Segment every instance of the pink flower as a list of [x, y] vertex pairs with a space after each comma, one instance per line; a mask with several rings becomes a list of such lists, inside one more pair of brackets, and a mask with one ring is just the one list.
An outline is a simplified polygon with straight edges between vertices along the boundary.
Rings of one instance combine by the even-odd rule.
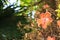
[[37, 22], [38, 26], [42, 26], [43, 29], [46, 29], [47, 28], [47, 24], [48, 26], [50, 22], [51, 23], [53, 21], [51, 17], [51, 13], [47, 12], [45, 13], [41, 13], [40, 15], [40, 19], [37, 19]]
[[60, 20], [59, 21], [58, 19], [57, 24], [60, 28]]
[[55, 37], [48, 36], [47, 39], [48, 40], [55, 40]]
[[49, 8], [49, 6], [50, 5], [46, 4], [44, 5], [43, 6], [44, 10], [45, 9]]

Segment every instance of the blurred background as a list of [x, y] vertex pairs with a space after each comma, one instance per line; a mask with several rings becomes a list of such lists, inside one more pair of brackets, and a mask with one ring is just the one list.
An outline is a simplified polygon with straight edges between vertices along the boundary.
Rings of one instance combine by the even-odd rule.
[[[36, 32], [38, 31], [36, 31], [37, 25], [37, 24], [35, 20], [36, 16], [37, 16], [36, 12], [38, 11], [41, 12], [45, 12], [45, 10], [41, 7], [45, 4], [47, 4], [51, 7], [51, 11], [53, 9], [54, 11], [57, 7], [57, 6], [60, 2], [59, 0], [48, 0], [50, 1], [46, 0], [0, 0], [0, 40], [29, 40], [31, 39], [26, 39], [27, 35], [26, 37], [27, 33]], [[49, 8], [49, 10], [50, 10], [50, 9]], [[34, 40], [35, 40], [35, 39], [34, 38]], [[36, 40], [37, 40], [37, 39], [36, 38]], [[43, 39], [42, 38], [42, 40], [43, 40]]]

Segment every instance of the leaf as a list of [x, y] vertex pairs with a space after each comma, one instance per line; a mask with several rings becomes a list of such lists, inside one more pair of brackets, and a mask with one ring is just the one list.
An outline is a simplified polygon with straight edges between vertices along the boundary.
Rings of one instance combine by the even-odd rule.
[[55, 10], [57, 13], [57, 18], [60, 18], [60, 9]]
[[60, 3], [58, 6], [59, 10], [60, 8]]
[[27, 6], [31, 4], [30, 3], [33, 1], [31, 0], [21, 0], [21, 5]]
[[60, 3], [58, 6], [58, 9], [54, 10], [57, 12], [57, 19], [59, 19], [60, 17]]

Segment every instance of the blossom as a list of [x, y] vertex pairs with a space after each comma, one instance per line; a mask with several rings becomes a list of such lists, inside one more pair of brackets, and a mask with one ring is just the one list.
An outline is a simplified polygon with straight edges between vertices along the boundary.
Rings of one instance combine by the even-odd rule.
[[37, 23], [39, 27], [42, 22], [42, 20], [41, 19], [37, 19]]
[[55, 37], [48, 36], [47, 39], [48, 40], [55, 40]]
[[50, 5], [46, 4], [44, 5], [43, 6], [44, 10], [45, 9], [49, 8], [49, 6]]
[[53, 20], [51, 17], [51, 13], [47, 12], [46, 13], [42, 13], [38, 16], [40, 16], [40, 19], [37, 19], [37, 22], [38, 26], [42, 26], [43, 29], [46, 29], [47, 28], [47, 24], [48, 26]]
[[58, 19], [57, 24], [60, 28], [60, 20], [59, 21]]

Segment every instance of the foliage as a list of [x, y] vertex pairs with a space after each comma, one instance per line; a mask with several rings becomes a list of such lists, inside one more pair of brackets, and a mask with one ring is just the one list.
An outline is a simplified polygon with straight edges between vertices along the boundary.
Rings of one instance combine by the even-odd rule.
[[59, 19], [60, 17], [60, 3], [58, 6], [58, 9], [54, 10], [57, 12], [57, 19]]

